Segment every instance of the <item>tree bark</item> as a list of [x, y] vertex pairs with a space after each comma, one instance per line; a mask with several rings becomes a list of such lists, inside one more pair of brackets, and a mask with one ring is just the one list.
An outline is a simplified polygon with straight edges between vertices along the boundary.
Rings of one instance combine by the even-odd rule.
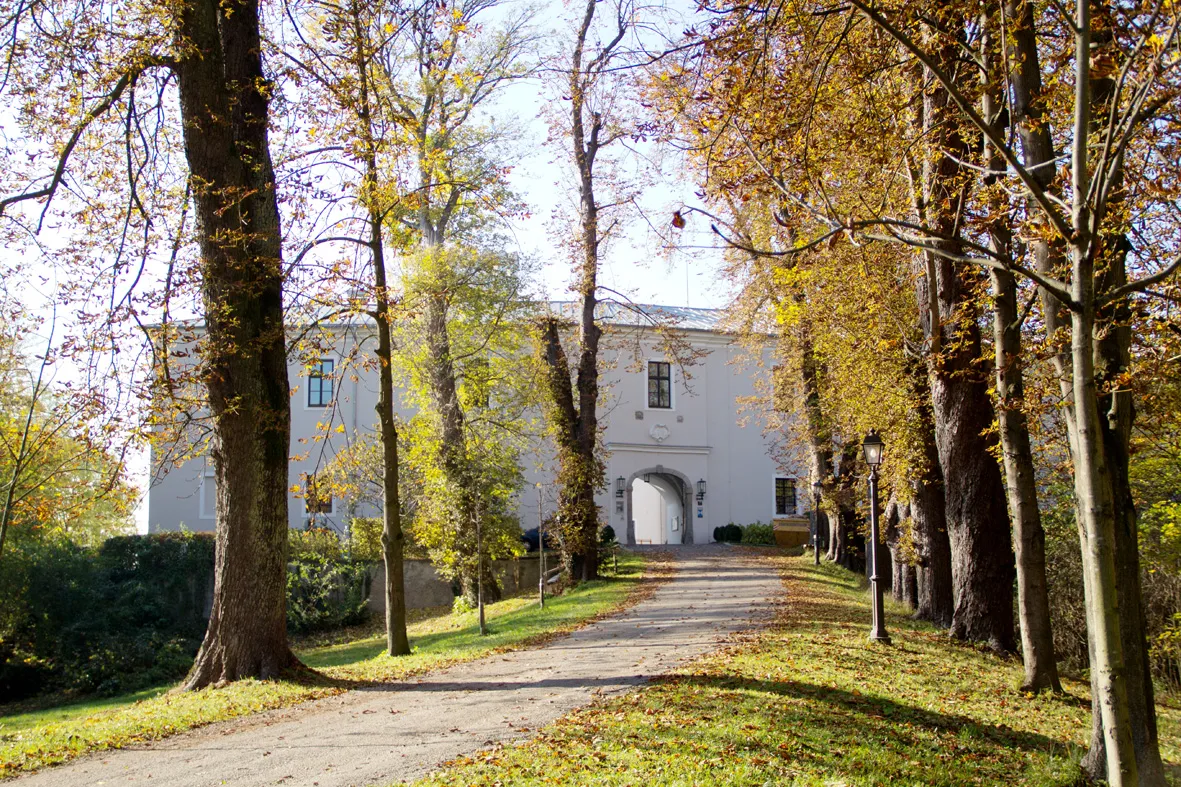
[[348, 5], [353, 28], [356, 75], [360, 93], [358, 111], [359, 128], [364, 146], [365, 179], [362, 186], [362, 196], [367, 210], [370, 235], [368, 242], [374, 271], [375, 319], [378, 340], [379, 388], [376, 407], [382, 452], [382, 501], [383, 509], [382, 552], [385, 569], [385, 597], [386, 651], [389, 656], [408, 655], [411, 651], [407, 635], [403, 560], [405, 539], [401, 524], [399, 477], [398, 435], [394, 409], [393, 355], [390, 298], [384, 254], [383, 224], [385, 216], [381, 203], [379, 183], [381, 176], [377, 162], [377, 146], [373, 125], [370, 84], [368, 36], [361, 18], [361, 8], [357, 0]]
[[[1131, 368], [1131, 310], [1125, 299], [1095, 310], [1096, 333], [1092, 342], [1095, 365], [1098, 423], [1111, 491], [1112, 519], [1119, 641], [1122, 652], [1122, 671], [1137, 783], [1154, 787], [1165, 784], [1164, 767], [1160, 756], [1154, 694], [1141, 593], [1137, 519], [1129, 475], [1130, 441], [1135, 412], [1131, 394], [1120, 379]], [[1098, 299], [1127, 282], [1126, 258], [1129, 248], [1126, 223], [1119, 218], [1124, 214], [1123, 167], [1116, 168], [1106, 209], [1108, 227], [1096, 241], [1098, 265], [1095, 294]], [[1114, 74], [1092, 73], [1089, 80], [1094, 134], [1100, 131], [1116, 91]], [[1095, 13], [1090, 52], [1111, 52], [1118, 46], [1112, 33], [1111, 7], [1100, 2]], [[1092, 746], [1082, 765], [1097, 770], [1096, 742], [1113, 738], [1094, 724]], [[1100, 712], [1092, 715], [1106, 725], [1107, 714]], [[1112, 781], [1111, 768], [1106, 768], [1108, 779]], [[1093, 690], [1095, 697], [1107, 696]]]
[[[996, 438], [987, 436], [994, 417], [986, 377], [979, 369], [982, 349], [977, 311], [971, 304], [979, 284], [977, 275], [947, 257], [961, 255], [959, 209], [971, 176], [961, 163], [973, 160], [973, 153], [960, 125], [961, 121], [946, 89], [929, 74], [924, 87], [923, 130], [932, 146], [924, 167], [924, 204], [927, 221], [939, 238], [940, 253], [925, 252], [930, 281], [935, 288], [928, 337], [933, 348], [928, 360], [936, 440], [941, 467], [948, 471], [944, 476], [948, 532], [951, 544], [955, 607], [950, 632], [957, 639], [986, 642], [997, 652], [1008, 653], [1014, 650], [1012, 589], [1014, 564], [1001, 470], [990, 452]], [[939, 31], [934, 58], [946, 73], [956, 73], [959, 54], [953, 34]]]
[[1048, 689], [1058, 693], [1062, 691], [1054, 653], [1045, 559], [1045, 535], [1038, 506], [1035, 472], [1027, 420], [1023, 409], [1023, 375], [1021, 369], [1021, 345], [1016, 284], [1011, 273], [993, 270], [991, 274], [995, 307], [993, 316], [999, 427], [1009, 508], [1013, 518], [1018, 586], [1018, 607], [1025, 674], [1021, 690], [1036, 692]]
[[286, 585], [290, 408], [282, 298], [281, 232], [267, 134], [269, 84], [262, 69], [257, 0], [187, 0], [180, 12], [178, 30], [183, 56], [174, 66], [178, 82], [186, 158], [190, 169], [201, 254], [202, 292], [206, 326], [204, 377], [213, 424], [212, 455], [215, 476], [217, 546], [213, 605], [206, 635], [184, 687], [192, 689], [248, 677], [274, 678], [298, 663], [288, 646], [286, 627]]
[[915, 538], [917, 599], [915, 617], [943, 628], [950, 627], [955, 608], [952, 576], [951, 549], [946, 523], [946, 504], [942, 469], [935, 440], [935, 430], [927, 372], [922, 362], [915, 362], [908, 375], [911, 393], [920, 417], [921, 448], [925, 463], [923, 475], [912, 482], [910, 510]]
[[597, 6], [596, 0], [589, 0], [577, 34], [568, 75], [571, 105], [570, 126], [573, 157], [578, 177], [579, 195], [578, 266], [575, 289], [578, 295], [577, 325], [579, 340], [576, 380], [572, 381], [566, 353], [562, 350], [557, 320], [542, 321], [543, 357], [547, 364], [547, 407], [558, 421], [554, 428], [559, 458], [559, 482], [561, 486], [558, 515], [564, 564], [571, 578], [589, 580], [598, 577], [598, 534], [600, 515], [593, 496], [604, 484], [604, 467], [597, 454], [599, 431], [597, 412], [599, 394], [598, 355], [602, 330], [596, 321], [600, 235], [599, 206], [595, 195], [596, 159], [601, 149], [604, 124], [600, 113], [587, 110], [587, 95], [621, 37], [603, 47], [590, 64], [584, 63], [590, 30]]
[[[1110, 533], [1119, 606], [1100, 609], [1100, 618], [1117, 614], [1124, 664], [1122, 675], [1138, 782], [1143, 785], [1164, 785], [1156, 726], [1153, 691], [1140, 592], [1138, 536], [1127, 477], [1128, 443], [1134, 413], [1131, 402], [1109, 385], [1127, 366], [1130, 337], [1121, 314], [1099, 314], [1092, 317], [1108, 323], [1109, 330], [1091, 343], [1102, 384], [1094, 390], [1104, 392], [1095, 407], [1101, 441], [1109, 475], [1112, 524]], [[1010, 77], [1012, 112], [1028, 168], [1042, 188], [1053, 194], [1055, 152], [1050, 126], [1045, 117], [1034, 7], [1028, 0], [1007, 0], [1006, 13], [1014, 22], [1012, 30], [1016, 68]], [[1080, 351], [1073, 336], [1070, 345], [1061, 344], [1051, 357], [1063, 396], [1063, 411], [1073, 463], [1091, 467], [1087, 456], [1094, 452], [1093, 435], [1080, 446], [1077, 385], [1081, 381], [1075, 367]], [[1091, 746], [1081, 765], [1092, 779], [1110, 778], [1106, 753], [1110, 743], [1121, 745], [1107, 734], [1104, 704], [1119, 694], [1101, 683], [1102, 672], [1091, 669], [1093, 726]], [[1085, 141], [1093, 130], [1092, 122], [1104, 119], [1114, 84], [1110, 75], [1092, 75], [1084, 64], [1078, 82], [1088, 90], [1075, 98], [1087, 112], [1076, 120], [1075, 134], [1084, 142], [1082, 172], [1086, 172]], [[1117, 231], [1104, 240], [1107, 276], [1091, 295], [1100, 295], [1125, 281], [1126, 239]], [[1058, 275], [1067, 264], [1061, 246], [1039, 241], [1033, 246], [1037, 270], [1043, 274]], [[1043, 318], [1049, 340], [1056, 344], [1068, 330], [1061, 317], [1062, 305], [1044, 289], [1041, 293]], [[1084, 583], [1088, 604], [1089, 652], [1092, 665], [1096, 663], [1097, 632], [1103, 623], [1092, 616], [1095, 590], [1090, 581]], [[1094, 29], [1094, 41], [1078, 48], [1081, 52], [1113, 46], [1109, 24], [1102, 20]], [[1096, 546], [1089, 537], [1087, 519], [1080, 504], [1076, 512], [1085, 561]], [[1089, 330], [1095, 328], [1085, 315], [1076, 315]], [[1091, 30], [1088, 8], [1079, 7], [1088, 16], [1086, 30]], [[1073, 273], [1077, 284], [1081, 272], [1076, 264]], [[1113, 191], [1118, 200], [1121, 190], [1117, 182]], [[1077, 255], [1073, 262], [1086, 261]]]
[[858, 443], [854, 442], [843, 445], [839, 473], [835, 480], [836, 514], [835, 518], [838, 544], [836, 562], [848, 570], [865, 575], [867, 566], [866, 553], [866, 538], [862, 530], [863, 521], [857, 512], [855, 500], [865, 493], [861, 485], [862, 478], [856, 472], [861, 449]]
[[[824, 415], [820, 392], [819, 373], [811, 339], [805, 329], [799, 337], [800, 371], [809, 444], [810, 464], [810, 481], [813, 486], [819, 482], [821, 486], [821, 497], [830, 493], [833, 476], [833, 454], [832, 437]], [[820, 504], [814, 514], [817, 531], [817, 544], [824, 542], [830, 552], [833, 548], [833, 540], [829, 531], [829, 517], [824, 514]], [[813, 499], [813, 504], [819, 503]]]
[[[1021, 336], [1021, 322], [1016, 281], [1008, 270], [989, 269], [993, 303], [993, 338], [999, 439], [1001, 444], [1009, 512], [1013, 522], [1018, 591], [1018, 609], [1025, 675], [1021, 689], [1035, 693], [1046, 689], [1062, 692], [1054, 653], [1045, 565], [1045, 535], [1040, 515], [1029, 431], [1025, 412]], [[1005, 81], [999, 31], [1001, 18], [999, 2], [986, 2], [981, 18], [980, 48], [982, 64], [981, 116], [1002, 138], [1008, 127], [1007, 103], [1003, 95]], [[1008, 168], [1000, 152], [986, 140], [984, 147], [985, 172], [983, 180], [988, 208], [987, 224], [991, 245], [998, 258], [1007, 259], [1012, 253], [1012, 232], [1010, 224], [1008, 195], [997, 188]]]
[[892, 565], [891, 592], [894, 599], [914, 609], [916, 605], [917, 591], [915, 584], [915, 567], [904, 553], [901, 542], [903, 534], [902, 523], [910, 517], [909, 504], [900, 504], [892, 498], [886, 509], [883, 519], [886, 523], [885, 539], [890, 551]]

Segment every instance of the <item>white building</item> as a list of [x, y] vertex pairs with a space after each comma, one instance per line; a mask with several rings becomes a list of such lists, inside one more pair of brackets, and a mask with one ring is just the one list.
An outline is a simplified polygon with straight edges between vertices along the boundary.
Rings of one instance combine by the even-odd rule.
[[[798, 515], [808, 506], [796, 496], [807, 487], [803, 468], [777, 466], [755, 412], [743, 411], [743, 400], [756, 394], [756, 376], [770, 372], [771, 346], [753, 354], [719, 329], [720, 311], [670, 307], [642, 307], [646, 312], [673, 320], [679, 335], [698, 358], [683, 367], [648, 321], [634, 311], [604, 306], [603, 385], [605, 402], [602, 409], [608, 485], [597, 497], [605, 519], [623, 543], [710, 543], [715, 527], [730, 523], [745, 524]], [[376, 428], [377, 372], [351, 369], [339, 375], [350, 347], [372, 330], [364, 326], [336, 326], [338, 351], [324, 354], [312, 371], [295, 359], [288, 370], [293, 391], [291, 485], [303, 486], [353, 431]], [[214, 525], [212, 465], [200, 457], [160, 473], [149, 494], [149, 531], [212, 530]], [[523, 458], [526, 483], [517, 500], [522, 529], [536, 527], [540, 510], [552, 511], [556, 498], [551, 476], [537, 456]], [[376, 516], [377, 512], [347, 501], [323, 500], [310, 515], [306, 499], [293, 494], [290, 510], [291, 527], [304, 527], [310, 516], [343, 532], [350, 516]]]

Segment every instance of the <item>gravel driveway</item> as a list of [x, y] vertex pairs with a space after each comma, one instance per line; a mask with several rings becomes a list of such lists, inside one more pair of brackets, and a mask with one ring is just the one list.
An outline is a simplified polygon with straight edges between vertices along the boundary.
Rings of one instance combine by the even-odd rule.
[[593, 624], [540, 648], [485, 658], [391, 686], [360, 690], [290, 708], [217, 724], [146, 746], [87, 757], [18, 780], [20, 787], [47, 785], [174, 785], [183, 787], [278, 785], [387, 785], [418, 778], [443, 762], [492, 744], [530, 736], [531, 731], [602, 695], [623, 692], [717, 646], [719, 640], [767, 614], [783, 591], [773, 564], [737, 549], [705, 545], [672, 550], [672, 577], [649, 598], [620, 615]]

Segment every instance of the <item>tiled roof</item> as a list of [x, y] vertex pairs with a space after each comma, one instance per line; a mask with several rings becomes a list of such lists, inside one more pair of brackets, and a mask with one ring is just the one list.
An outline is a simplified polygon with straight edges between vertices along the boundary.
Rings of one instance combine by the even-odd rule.
[[[621, 303], [616, 301], [598, 302], [596, 313], [597, 318], [606, 324], [643, 327], [658, 322], [683, 330], [725, 332], [724, 311], [715, 309], [645, 304]], [[550, 309], [566, 318], [573, 319], [577, 317], [578, 302], [574, 301], [550, 301]]]

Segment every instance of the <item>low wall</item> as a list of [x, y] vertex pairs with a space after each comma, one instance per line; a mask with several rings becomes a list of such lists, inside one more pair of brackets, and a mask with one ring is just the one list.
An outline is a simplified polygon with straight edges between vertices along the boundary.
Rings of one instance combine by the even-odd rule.
[[[403, 567], [407, 609], [414, 609], [452, 605], [455, 594], [451, 581], [441, 577], [429, 561], [418, 559], [406, 559]], [[537, 589], [540, 564], [536, 554], [516, 559], [493, 561], [493, 571], [499, 582], [505, 595], [511, 595], [527, 588]], [[373, 612], [385, 614], [385, 566], [380, 563], [374, 566], [369, 607]], [[551, 557], [547, 562], [547, 567], [552, 568], [556, 563]]]

